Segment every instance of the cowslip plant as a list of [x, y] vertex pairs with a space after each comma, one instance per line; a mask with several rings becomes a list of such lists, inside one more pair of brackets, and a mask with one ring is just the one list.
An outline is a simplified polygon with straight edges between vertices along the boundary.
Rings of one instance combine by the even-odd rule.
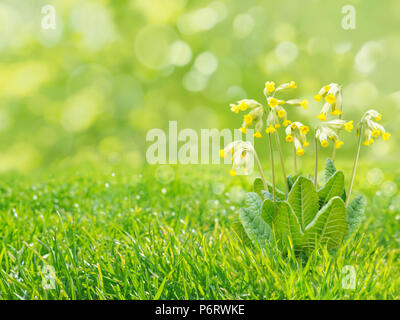
[[[257, 139], [262, 137], [261, 131], [265, 126], [269, 144], [272, 183], [267, 182], [254, 147], [246, 145], [245, 151], [254, 154], [261, 177], [254, 180], [253, 191], [246, 194], [245, 207], [239, 210], [239, 222], [234, 225], [235, 230], [244, 242], [262, 247], [276, 245], [281, 248], [288, 245], [298, 252], [308, 253], [323, 247], [330, 249], [339, 247], [344, 240], [357, 231], [363, 219], [366, 201], [363, 195], [357, 197], [350, 201], [362, 140], [365, 146], [370, 146], [379, 135], [386, 141], [391, 135], [377, 122], [383, 117], [375, 110], [368, 110], [357, 125], [358, 145], [349, 187], [346, 192], [344, 184], [345, 178], [343, 172], [336, 169], [334, 161], [328, 158], [325, 163], [325, 182], [319, 187], [317, 178], [318, 170], [318, 146], [327, 147], [332, 140], [335, 151], [344, 144], [338, 137], [341, 130], [351, 132], [354, 126], [352, 121], [342, 120], [342, 87], [334, 83], [324, 86], [314, 98], [318, 101], [325, 99], [324, 107], [317, 117], [321, 122], [314, 127], [314, 140], [315, 164], [314, 177], [299, 175], [295, 166], [295, 175], [286, 175], [282, 152], [277, 131], [284, 130], [286, 141], [294, 144], [294, 158], [304, 155], [304, 148], [309, 145], [306, 136], [311, 128], [301, 122], [288, 120], [285, 106], [301, 106], [306, 110], [308, 101], [296, 99], [286, 101], [276, 98], [275, 94], [282, 90], [293, 89], [297, 87], [294, 81], [275, 87], [275, 82], [267, 81], [264, 91], [267, 102], [265, 106], [254, 100], [242, 100], [230, 107], [235, 114], [250, 108], [251, 112], [244, 116], [244, 121], [240, 130], [244, 133], [254, 120]], [[285, 191], [279, 190], [276, 186], [274, 169], [273, 146], [271, 135], [275, 135], [275, 145], [280, 155]], [[246, 164], [246, 155], [238, 142], [234, 142], [221, 151], [221, 156], [225, 157], [227, 152], [236, 144], [237, 150], [233, 152], [234, 166], [231, 172], [237, 170], [239, 162]], [[327, 120], [328, 110], [331, 116], [339, 116], [338, 119]]]

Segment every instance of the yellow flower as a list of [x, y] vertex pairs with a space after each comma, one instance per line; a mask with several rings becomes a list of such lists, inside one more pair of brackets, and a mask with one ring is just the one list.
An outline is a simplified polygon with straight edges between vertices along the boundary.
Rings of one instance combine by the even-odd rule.
[[282, 109], [281, 108], [278, 112], [278, 117], [283, 118], [286, 116], [286, 111]]
[[276, 132], [276, 129], [272, 126], [271, 125], [265, 130], [267, 134], [274, 133]]
[[308, 141], [304, 141], [303, 143], [303, 147], [305, 147], [309, 146], [309, 142]]
[[344, 127], [347, 132], [351, 132], [354, 127], [353, 124], [353, 120], [350, 121], [344, 124]]
[[268, 103], [271, 108], [275, 108], [278, 104], [278, 99], [274, 98], [270, 98], [268, 102]]
[[325, 97], [325, 101], [329, 103], [330, 104], [332, 104], [336, 102], [336, 99], [334, 95], [330, 94], [329, 94]]
[[342, 113], [342, 111], [338, 109], [336, 109], [332, 111], [331, 114], [332, 115], [341, 115]]
[[389, 139], [391, 135], [390, 133], [384, 132], [382, 134], [383, 141], [384, 139], [385, 141], [389, 140]]
[[322, 121], [326, 121], [326, 115], [322, 113], [320, 113], [317, 117], [318, 119]]
[[245, 101], [241, 101], [241, 102], [238, 107], [239, 107], [241, 111], [245, 111], [250, 107]]
[[236, 171], [232, 169], [232, 170], [229, 171], [229, 173], [231, 176], [235, 176], [236, 175]]
[[248, 114], [244, 116], [244, 120], [248, 125], [252, 125], [251, 124], [253, 120], [253, 118], [251, 114]]
[[275, 91], [275, 82], [271, 81], [267, 81], [265, 85], [265, 86], [267, 93], [273, 93], [271, 92]]
[[378, 114], [375, 119], [377, 120], [375, 121], [380, 121], [382, 119], [382, 115], [380, 114]]
[[296, 130], [297, 129], [297, 125], [294, 123], [292, 123], [291, 126], [292, 130]]
[[244, 134], [246, 133], [246, 128], [245, 127], [241, 127], [239, 130]]
[[335, 146], [336, 150], [337, 149], [341, 147], [344, 143], [343, 141], [337, 140], [336, 139]]
[[329, 145], [329, 142], [327, 140], [323, 140], [321, 143], [321, 146], [325, 148]]
[[262, 136], [260, 132], [258, 131], [253, 135], [257, 138], [261, 138]]
[[303, 148], [299, 148], [296, 150], [296, 154], [299, 156], [300, 156], [304, 155], [304, 151], [305, 152]]
[[288, 142], [292, 142], [293, 140], [293, 136], [289, 134], [289, 135], [286, 136], [286, 141]]
[[222, 149], [221, 151], [220, 149], [220, 154], [221, 158], [226, 158], [226, 156], [227, 156], [225, 151]]
[[320, 102], [322, 97], [320, 94], [316, 94], [314, 97], [314, 101], [315, 100], [318, 102]]
[[324, 86], [324, 91], [327, 92], [330, 90], [330, 86], [329, 85], [325, 85], [327, 86]]
[[287, 119], [285, 119], [283, 123], [283, 126], [287, 127], [287, 126], [291, 124], [291, 121]]
[[289, 88], [291, 88], [296, 89], [297, 87], [296, 83], [294, 82], [296, 81], [291, 81], [289, 84]]
[[280, 128], [281, 126], [278, 122], [276, 125], [275, 123], [275, 128]]
[[309, 131], [309, 127], [307, 126], [301, 126], [300, 128], [300, 132], [304, 135], [306, 135]]
[[372, 136], [375, 138], [377, 138], [380, 134], [381, 133], [380, 130], [376, 129], [373, 129], [372, 132]]
[[303, 109], [307, 109], [308, 107], [308, 100], [304, 99], [305, 100], [302, 100], [300, 104]]
[[366, 140], [362, 143], [366, 146], [368, 146], [373, 143], [374, 143], [374, 141], [371, 137], [369, 140]]
[[236, 104], [231, 104], [230, 107], [231, 107], [231, 111], [237, 114], [238, 113], [240, 109], [239, 106], [235, 105]]

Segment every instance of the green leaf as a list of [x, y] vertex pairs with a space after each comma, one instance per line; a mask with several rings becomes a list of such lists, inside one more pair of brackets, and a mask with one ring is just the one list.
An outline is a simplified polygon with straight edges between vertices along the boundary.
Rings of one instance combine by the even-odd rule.
[[249, 246], [253, 245], [251, 240], [248, 236], [243, 226], [240, 221], [237, 221], [232, 223], [232, 228], [237, 237], [242, 241], [244, 245]]
[[333, 161], [329, 158], [327, 158], [325, 164], [325, 179], [326, 183], [328, 181], [330, 177], [334, 175], [336, 171], [336, 168]]
[[261, 196], [262, 196], [262, 191], [265, 191], [264, 186], [264, 185], [261, 178], [256, 178], [253, 183], [253, 191]]
[[330, 199], [336, 196], [341, 196], [343, 195], [344, 187], [344, 175], [342, 171], [336, 171], [329, 179], [325, 185], [325, 186], [318, 190], [319, 203], [320, 207], [324, 206]]
[[[255, 179], [253, 183], [253, 191], [261, 196], [261, 198], [269, 198], [269, 197], [264, 195], [264, 192], [268, 192], [268, 193], [272, 194], [272, 189], [273, 191], [272, 185], [271, 183], [267, 181], [267, 186], [268, 190], [266, 190], [264, 189], [264, 185], [261, 178], [259, 178], [259, 177]], [[285, 198], [285, 193], [282, 191], [276, 188], [275, 187], [276, 195], [277, 199], [284, 200]]]
[[278, 238], [285, 242], [289, 238], [291, 239], [293, 244], [295, 248], [299, 246], [302, 242], [302, 238], [303, 234], [302, 230], [301, 230], [299, 221], [296, 215], [293, 211], [288, 202], [277, 202], [277, 212], [276, 216], [274, 220], [274, 226], [276, 234]]
[[289, 192], [292, 188], [294, 183], [299, 176], [299, 174], [297, 174], [293, 176], [290, 173], [287, 177], [288, 186], [289, 188]]
[[266, 199], [263, 201], [262, 208], [262, 216], [263, 220], [271, 226], [274, 218], [274, 206], [272, 200], [273, 199]]
[[349, 227], [349, 230], [348, 235], [350, 235], [358, 229], [361, 223], [365, 216], [365, 213], [366, 201], [365, 197], [361, 195], [352, 200], [350, 204], [347, 206], [346, 211], [346, 215]]
[[255, 193], [251, 192], [252, 193], [247, 193], [246, 202], [247, 208], [241, 208], [239, 211], [239, 217], [247, 236], [251, 239], [253, 243], [258, 243], [261, 247], [265, 248], [265, 241], [272, 241], [272, 230], [270, 226], [265, 222], [261, 216], [261, 212], [262, 204], [260, 197]]
[[311, 223], [305, 229], [303, 241], [301, 245], [306, 251], [314, 250], [314, 248], [326, 245], [328, 249], [338, 247], [341, 243], [347, 230], [346, 210], [343, 200], [338, 196], [331, 199], [318, 213]]
[[298, 219], [302, 231], [313, 220], [317, 213], [319, 208], [318, 203], [318, 196], [313, 183], [310, 179], [300, 176], [296, 181], [293, 186], [288, 196], [288, 202], [293, 210]]
[[[286, 196], [284, 192], [275, 187], [276, 194], [276, 198], [280, 200], [285, 200]], [[273, 192], [273, 188], [271, 183], [267, 181], [268, 191], [268, 192], [272, 194]]]

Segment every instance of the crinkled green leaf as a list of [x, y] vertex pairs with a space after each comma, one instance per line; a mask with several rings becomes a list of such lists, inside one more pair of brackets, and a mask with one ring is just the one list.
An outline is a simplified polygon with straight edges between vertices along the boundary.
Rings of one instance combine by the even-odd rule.
[[344, 175], [342, 171], [336, 171], [329, 179], [325, 185], [325, 186], [318, 190], [319, 203], [320, 207], [324, 206], [330, 199], [336, 196], [341, 196], [343, 195], [344, 187]]
[[264, 185], [261, 178], [256, 178], [253, 183], [253, 191], [261, 196], [262, 195], [262, 191], [265, 191], [264, 186]]
[[310, 179], [300, 176], [296, 181], [293, 186], [288, 196], [288, 202], [296, 215], [300, 224], [302, 231], [313, 220], [316, 215], [318, 211], [318, 196], [316, 191], [314, 185]]
[[334, 175], [336, 171], [336, 168], [333, 161], [329, 158], [327, 158], [325, 164], [325, 182], [327, 182], [330, 178], [330, 177]]
[[243, 244], [247, 246], [251, 246], [252, 245], [252, 241], [251, 240], [248, 236], [241, 222], [239, 221], [235, 221], [237, 222], [232, 223], [232, 228], [235, 233], [239, 239], [243, 242]]
[[274, 221], [275, 235], [283, 241], [286, 241], [289, 237], [296, 248], [302, 241], [303, 232], [301, 230], [298, 218], [290, 206], [288, 202], [277, 202], [277, 213], [273, 221]]
[[349, 231], [348, 234], [350, 235], [358, 229], [361, 223], [364, 218], [365, 214], [366, 201], [365, 197], [361, 195], [352, 200], [346, 209], [346, 215], [349, 227]]
[[272, 241], [272, 230], [270, 226], [265, 222], [261, 216], [262, 202], [260, 197], [255, 193], [252, 192], [247, 194], [245, 203], [246, 201], [247, 208], [241, 208], [239, 211], [239, 217], [247, 236], [251, 239], [253, 243], [258, 243], [261, 247], [265, 247], [265, 242]]
[[303, 240], [301, 246], [307, 251], [313, 250], [314, 248], [326, 245], [328, 249], [334, 248], [340, 245], [347, 231], [346, 209], [343, 200], [338, 196], [331, 199], [318, 213], [311, 223], [305, 229]]
[[262, 216], [263, 220], [269, 224], [271, 227], [274, 217], [274, 206], [272, 201], [272, 199], [268, 199], [268, 198], [264, 200], [262, 206]]

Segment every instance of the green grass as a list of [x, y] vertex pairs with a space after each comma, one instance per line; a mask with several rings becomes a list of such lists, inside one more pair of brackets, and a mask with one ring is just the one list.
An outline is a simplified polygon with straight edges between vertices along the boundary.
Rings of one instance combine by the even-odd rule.
[[[322, 252], [308, 257], [296, 257], [291, 251], [279, 252], [275, 247], [263, 252], [242, 245], [232, 232], [231, 224], [237, 220], [237, 211], [241, 204], [233, 202], [226, 193], [235, 184], [249, 191], [251, 186], [245, 178], [221, 176], [221, 170], [197, 166], [193, 171], [190, 167], [175, 167], [175, 180], [165, 185], [156, 180], [153, 169], [146, 169], [142, 174], [125, 169], [95, 168], [61, 170], [56, 174], [30, 178], [9, 174], [1, 178], [0, 187], [0, 299], [268, 299], [400, 299], [399, 210], [391, 206], [392, 198], [376, 195], [377, 189], [369, 187], [365, 181], [359, 182], [355, 188], [368, 197], [367, 218], [358, 234], [334, 253]], [[53, 266], [56, 272], [56, 289], [43, 290], [41, 269], [45, 265]], [[341, 272], [345, 265], [353, 266], [357, 273], [355, 290], [342, 289], [342, 280], [347, 274]], [[212, 188], [215, 179], [225, 182], [225, 192], [217, 195]], [[400, 180], [388, 169], [392, 179], [399, 185]], [[365, 170], [360, 169], [359, 177], [365, 177]]]

